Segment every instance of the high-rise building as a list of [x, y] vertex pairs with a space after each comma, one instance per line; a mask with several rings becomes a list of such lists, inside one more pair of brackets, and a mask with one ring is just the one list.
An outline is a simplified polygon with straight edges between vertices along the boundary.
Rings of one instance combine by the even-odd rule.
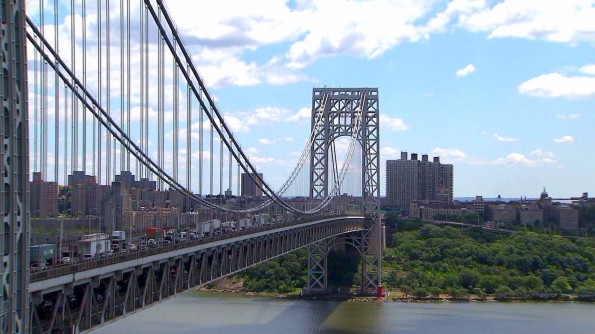
[[58, 186], [56, 182], [47, 182], [42, 180], [42, 176], [40, 172], [33, 172], [33, 180], [30, 184], [30, 191], [31, 215], [34, 217], [42, 217], [55, 216], [58, 212]]
[[422, 155], [422, 159], [418, 161], [418, 156], [415, 152], [411, 154], [411, 159], [408, 160], [407, 152], [401, 152], [401, 159], [397, 160], [387, 160], [386, 165], [386, 190], [387, 204], [398, 207], [401, 211], [408, 211], [410, 202], [421, 200], [428, 200], [448, 203], [452, 201], [453, 197], [453, 165], [449, 164], [441, 164], [439, 157], [435, 157], [430, 162], [427, 155]]
[[[262, 186], [258, 180], [255, 175], [251, 175], [247, 173], [241, 173], [241, 196], [262, 197], [263, 193], [259, 185]], [[263, 175], [261, 172], [257, 174], [262, 180]], [[255, 176], [253, 177], [258, 181], [254, 181], [251, 176]]]

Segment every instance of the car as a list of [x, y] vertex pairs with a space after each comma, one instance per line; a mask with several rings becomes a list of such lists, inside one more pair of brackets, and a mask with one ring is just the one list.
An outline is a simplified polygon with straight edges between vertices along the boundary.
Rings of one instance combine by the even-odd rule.
[[31, 263], [31, 266], [29, 268], [30, 271], [35, 271], [46, 270], [48, 267], [46, 263], [41, 261], [39, 262], [37, 262]]
[[63, 264], [70, 264], [71, 262], [71, 261], [70, 257], [62, 257], [62, 259], [61, 260]]
[[128, 251], [135, 251], [137, 250], [137, 246], [135, 244], [129, 243], [127, 246]]
[[83, 256], [83, 260], [85, 261], [89, 261], [93, 260], [93, 255], [91, 254], [84, 254]]
[[147, 247], [152, 248], [157, 247], [157, 243], [155, 239], [148, 239], [147, 244], [146, 242]]

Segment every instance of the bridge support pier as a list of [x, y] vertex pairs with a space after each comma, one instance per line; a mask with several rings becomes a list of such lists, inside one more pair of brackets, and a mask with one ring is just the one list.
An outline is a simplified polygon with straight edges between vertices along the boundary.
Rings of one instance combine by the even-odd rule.
[[308, 246], [308, 272], [307, 285], [303, 292], [306, 295], [315, 295], [328, 293], [327, 257], [329, 249], [329, 239], [325, 239], [313, 243]]

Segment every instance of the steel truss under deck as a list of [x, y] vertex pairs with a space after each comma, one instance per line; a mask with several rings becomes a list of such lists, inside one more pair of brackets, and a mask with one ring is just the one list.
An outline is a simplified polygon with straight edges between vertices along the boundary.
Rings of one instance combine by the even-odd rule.
[[347, 234], [362, 230], [364, 223], [361, 216], [327, 218], [309, 222], [299, 221], [265, 227], [260, 231], [256, 231], [243, 235], [230, 237], [203, 244], [196, 240], [195, 245], [189, 243], [174, 245], [164, 251], [159, 249], [143, 251], [112, 258], [79, 264], [52, 271], [38, 273], [32, 276], [30, 287], [32, 307], [31, 314], [31, 333], [68, 333], [86, 330], [139, 310], [189, 289], [204, 285], [252, 266], [293, 251], [314, 242], [327, 239], [337, 235]]
[[[377, 88], [314, 88], [312, 102], [312, 130], [316, 127], [316, 120], [322, 117], [323, 126], [317, 126], [310, 156], [310, 197], [314, 199], [322, 199], [327, 197], [332, 188], [329, 175], [332, 171], [329, 161], [332, 144], [339, 137], [355, 135], [362, 149], [362, 192], [365, 221], [364, 228], [359, 234], [358, 250], [362, 259], [361, 294], [376, 294], [381, 284], [381, 227], [379, 215], [380, 182], [379, 162], [379, 100]], [[327, 282], [326, 257], [331, 248], [332, 241], [322, 241], [309, 246], [309, 267], [306, 293], [312, 294], [328, 292]], [[358, 128], [356, 117], [361, 111], [361, 124]]]

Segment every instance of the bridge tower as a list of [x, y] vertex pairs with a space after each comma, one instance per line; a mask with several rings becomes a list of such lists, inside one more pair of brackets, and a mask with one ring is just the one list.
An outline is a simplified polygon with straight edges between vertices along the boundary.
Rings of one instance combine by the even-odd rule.
[[0, 273], [2, 289], [0, 296], [0, 333], [29, 333], [28, 259], [29, 237], [29, 156], [28, 131], [26, 45], [24, 21], [25, 13], [23, 0], [1, 0], [1, 25], [0, 42], [2, 57], [2, 70], [0, 74], [0, 92], [2, 107], [0, 119], [0, 134], [2, 142], [0, 157], [2, 168], [0, 175], [0, 204], [2, 208], [2, 226], [0, 230]]
[[[379, 175], [379, 100], [377, 88], [314, 88], [312, 100], [312, 128], [314, 128], [318, 118], [322, 116], [323, 124], [316, 132], [310, 155], [310, 198], [321, 199], [326, 197], [330, 192], [329, 175], [330, 171], [329, 156], [332, 142], [340, 137], [355, 135], [362, 149], [362, 185], [363, 213], [365, 217], [364, 230], [350, 239], [354, 240], [353, 245], [357, 247], [362, 259], [361, 294], [376, 294], [381, 284], [381, 228], [379, 214]], [[327, 291], [327, 255], [335, 240], [324, 240], [309, 245], [308, 264], [308, 278], [306, 293], [323, 293]], [[357, 130], [355, 115], [361, 110], [361, 124]]]

